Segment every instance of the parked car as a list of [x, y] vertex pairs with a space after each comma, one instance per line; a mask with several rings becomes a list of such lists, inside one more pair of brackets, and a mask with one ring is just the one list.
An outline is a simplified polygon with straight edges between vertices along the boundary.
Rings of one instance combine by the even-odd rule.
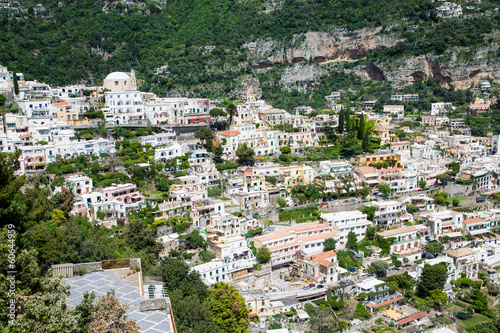
[[349, 267], [349, 271], [354, 273], [355, 272], [359, 269], [355, 267], [351, 267], [350, 269]]
[[304, 285], [303, 290], [307, 290], [311, 288], [309, 286], [305, 286]]
[[357, 200], [355, 199], [351, 199], [350, 202], [355, 202]]
[[350, 201], [348, 200], [344, 200], [343, 203], [348, 203]]
[[316, 284], [313, 283], [309, 284], [310, 289], [311, 288], [314, 288], [316, 286], [314, 285]]
[[259, 215], [259, 213], [255, 213], [251, 216], [256, 217], [260, 216]]
[[325, 287], [324, 286], [320, 284], [316, 286], [317, 289], [321, 289]]
[[321, 204], [322, 206], [327, 205], [329, 204], [326, 202], [322, 202]]

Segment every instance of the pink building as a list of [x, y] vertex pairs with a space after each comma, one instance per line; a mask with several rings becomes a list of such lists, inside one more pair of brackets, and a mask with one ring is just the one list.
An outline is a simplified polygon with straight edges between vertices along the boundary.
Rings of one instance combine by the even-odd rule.
[[104, 188], [102, 192], [105, 202], [115, 200], [120, 201], [126, 203], [131, 203], [142, 200], [142, 195], [138, 192], [135, 184], [119, 184], [110, 187]]

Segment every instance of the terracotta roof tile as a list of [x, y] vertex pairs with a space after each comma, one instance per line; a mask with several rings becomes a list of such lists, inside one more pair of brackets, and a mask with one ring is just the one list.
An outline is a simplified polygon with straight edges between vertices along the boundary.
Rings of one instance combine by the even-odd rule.
[[226, 130], [228, 131], [221, 132], [220, 135], [225, 136], [236, 136], [240, 134], [240, 131], [234, 131]]
[[389, 230], [383, 232], [379, 232], [378, 235], [383, 237], [387, 237], [390, 236], [407, 232], [416, 231], [417, 231], [417, 228], [413, 225], [411, 226], [409, 226], [401, 228]]
[[402, 325], [404, 325], [413, 321], [416, 320], [420, 319], [428, 315], [428, 314], [424, 312], [421, 312], [416, 314], [405, 318], [398, 321], [397, 320], [397, 324]]
[[469, 224], [481, 222], [485, 222], [484, 221], [482, 218], [478, 217], [475, 218], [467, 219], [462, 222], [465, 224]]
[[72, 106], [67, 102], [59, 102], [52, 104], [57, 107], [58, 106]]

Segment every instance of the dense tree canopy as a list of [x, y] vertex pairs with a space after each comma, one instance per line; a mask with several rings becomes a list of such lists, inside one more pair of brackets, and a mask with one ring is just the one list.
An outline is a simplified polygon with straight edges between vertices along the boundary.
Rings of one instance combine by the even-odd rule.
[[422, 274], [419, 279], [417, 290], [418, 295], [424, 298], [430, 295], [431, 290], [443, 290], [446, 281], [447, 275], [448, 270], [446, 265], [442, 264], [430, 265], [426, 264], [422, 270]]

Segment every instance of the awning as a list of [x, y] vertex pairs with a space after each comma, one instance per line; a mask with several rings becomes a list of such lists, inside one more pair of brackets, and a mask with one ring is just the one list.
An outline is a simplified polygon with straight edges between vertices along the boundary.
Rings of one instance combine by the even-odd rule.
[[453, 233], [448, 233], [440, 235], [438, 236], [441, 237], [447, 236], [450, 237], [461, 237], [464, 235], [460, 232], [451, 232]]
[[476, 229], [478, 230], [473, 230], [469, 231], [470, 234], [474, 236], [477, 235], [487, 233], [491, 231], [487, 229]]
[[297, 313], [297, 317], [301, 320], [306, 320], [310, 318], [310, 316], [303, 310], [298, 309], [296, 315]]

